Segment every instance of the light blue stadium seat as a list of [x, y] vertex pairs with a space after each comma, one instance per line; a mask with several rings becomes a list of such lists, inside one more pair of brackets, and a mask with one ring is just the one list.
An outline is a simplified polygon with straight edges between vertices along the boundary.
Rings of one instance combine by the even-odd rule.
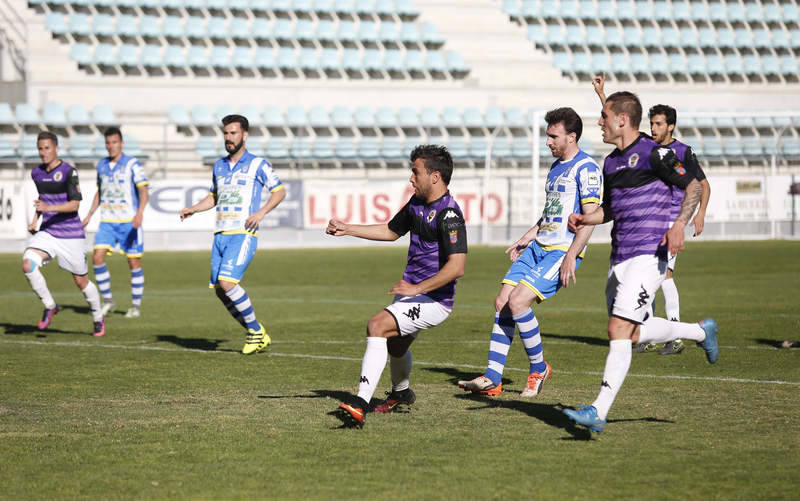
[[340, 159], [347, 160], [351, 160], [357, 158], [357, 150], [355, 140], [353, 137], [339, 137], [335, 145], [335, 156]]
[[608, 20], [615, 19], [617, 15], [616, 7], [612, 0], [598, 0], [597, 5], [598, 3], [597, 14], [599, 19]]
[[737, 109], [737, 112], [741, 113], [741, 115], [735, 116], [733, 118], [734, 126], [739, 129], [746, 129], [755, 127], [755, 120], [750, 114], [749, 110]]
[[596, 18], [598, 14], [596, 6], [592, 0], [580, 0], [579, 3], [578, 12], [581, 18], [586, 19], [592, 19]]
[[689, 26], [681, 27], [679, 38], [681, 47], [688, 48], [695, 47], [699, 45], [699, 39], [697, 34], [693, 28]]
[[496, 136], [496, 137], [492, 145], [492, 158], [507, 158], [512, 156], [511, 143], [510, 145], [509, 137], [504, 134], [500, 134]]
[[138, 32], [141, 36], [153, 38], [161, 35], [161, 29], [158, 17], [147, 15], [139, 17], [138, 24]]
[[462, 127], [464, 123], [459, 109], [454, 107], [445, 107], [442, 111], [441, 115], [442, 119], [442, 123], [445, 127], [454, 128], [454, 129]]
[[[245, 39], [250, 38], [257, 40], [270, 40], [272, 37], [272, 29], [268, 20], [261, 18], [255, 18], [252, 22], [248, 30], [246, 23], [237, 20], [234, 24], [238, 26], [245, 23], [245, 32], [249, 32], [249, 36], [246, 36]], [[241, 28], [235, 28], [237, 32]]]
[[105, 125], [118, 125], [118, 121], [110, 105], [106, 104], [96, 104], [92, 110], [92, 120], [94, 124], [98, 126]]
[[335, 0], [333, 10], [340, 18], [348, 15], [355, 14], [355, 9], [354, 0]]
[[163, 57], [163, 61], [166, 66], [171, 67], [181, 67], [186, 66], [186, 59], [184, 53], [183, 47], [175, 45], [168, 45], [164, 50]]
[[620, 52], [616, 52], [611, 54], [611, 70], [615, 73], [625, 73], [629, 72], [631, 64], [627, 54]]
[[400, 32], [398, 38], [401, 42], [407, 45], [420, 43], [421, 39], [418, 27], [415, 23], [404, 23], [401, 25]]
[[315, 106], [309, 109], [308, 116], [308, 120], [310, 125], [314, 128], [326, 128], [332, 125], [331, 117], [327, 110], [320, 106]]
[[602, 27], [598, 25], [591, 24], [586, 26], [586, 44], [591, 47], [602, 47], [604, 44], [604, 32]]
[[800, 48], [800, 28], [793, 28], [791, 29], [790, 38], [790, 46], [796, 49]]
[[206, 37], [206, 27], [203, 17], [191, 16], [186, 18], [183, 24], [183, 34], [173, 35], [171, 36], [185, 36], [190, 38], [201, 39]]
[[335, 106], [331, 111], [331, 121], [333, 126], [340, 129], [347, 129], [351, 128], [354, 124], [354, 119], [352, 114], [349, 109], [343, 106]]
[[53, 126], [62, 127], [67, 125], [66, 113], [62, 105], [58, 103], [46, 103], [43, 108], [42, 113], [42, 119], [45, 124]]
[[717, 44], [722, 48], [734, 48], [736, 45], [736, 36], [731, 28], [723, 27], [717, 30]]
[[378, 27], [377, 23], [370, 21], [362, 21], [359, 25], [357, 39], [363, 42], [377, 43], [378, 39]]
[[[270, 0], [268, 5], [270, 10], [274, 12], [285, 13], [290, 13], [293, 9], [291, 0]], [[251, 1], [251, 7], [257, 2]]]
[[782, 28], [777, 26], [770, 29], [771, 41], [773, 47], [780, 49], [785, 49], [790, 47], [790, 40], [788, 32]]
[[118, 62], [112, 45], [104, 43], [100, 43], [95, 46], [93, 57], [94, 64], [101, 66], [113, 66]]
[[0, 159], [11, 159], [17, 157], [17, 153], [11, 138], [6, 136], [0, 135]]
[[784, 136], [781, 141], [781, 155], [788, 157], [800, 157], [800, 140], [794, 136]]
[[92, 64], [92, 57], [90, 53], [89, 46], [84, 43], [77, 43], [70, 46], [70, 58], [75, 61], [80, 65], [84, 66]]
[[761, 60], [760, 56], [757, 54], [746, 54], [743, 58], [743, 70], [745, 74], [752, 75], [758, 75], [762, 73]]
[[[90, 116], [89, 111], [84, 105], [74, 104], [67, 107], [66, 114], [66, 119], [69, 124], [73, 126], [83, 126], [90, 125], [92, 122]], [[3, 103], [0, 103], [0, 124], [7, 123], [3, 121]], [[10, 113], [10, 108], [7, 109]], [[8, 107], [7, 103], [5, 107]]]
[[553, 66], [563, 72], [568, 72], [572, 70], [572, 68], [569, 54], [562, 50], [554, 50], [552, 54], [553, 56]]
[[561, 13], [559, 9], [559, 6], [556, 0], [540, 0], [539, 14], [542, 18], [551, 19], [558, 19], [561, 17]]
[[107, 37], [115, 34], [116, 30], [114, 24], [113, 19], [110, 15], [103, 13], [94, 15], [91, 24], [91, 30], [94, 35]]
[[397, 123], [400, 127], [409, 128], [413, 128], [419, 126], [419, 117], [417, 112], [414, 108], [408, 107], [403, 107], [397, 110]]
[[254, 105], [249, 104], [240, 106], [237, 113], [247, 118], [249, 123], [251, 127], [260, 127], [265, 124], [262, 118], [261, 113], [258, 107]]
[[300, 19], [295, 23], [294, 30], [294, 38], [301, 41], [309, 41], [315, 39], [315, 33], [313, 24], [311, 20], [305, 19]]
[[277, 64], [275, 57], [274, 50], [270, 47], [257, 47], [255, 51], [254, 58], [254, 65], [258, 68], [264, 69], [268, 69], [275, 68]]
[[218, 146], [218, 142], [215, 138], [208, 136], [199, 136], [195, 143], [195, 154], [204, 159], [209, 159], [216, 158], [220, 153]]
[[191, 119], [193, 124], [197, 126], [212, 126], [216, 125], [216, 120], [214, 115], [210, 108], [206, 105], [194, 105], [191, 110]]
[[395, 49], [385, 50], [383, 65], [386, 70], [392, 72], [402, 72], [405, 68], [405, 66], [402, 52]]
[[696, 75], [705, 73], [705, 62], [702, 54], [692, 53], [688, 56], [688, 59], [680, 53], [671, 53], [669, 56], [669, 63], [670, 72], [674, 74], [688, 73]]
[[698, 29], [698, 46], [702, 48], [710, 48], [715, 47], [717, 43], [715, 31], [710, 27], [704, 26]]
[[647, 73], [651, 71], [658, 72], [657, 68], [650, 68], [648, 61], [647, 55], [639, 52], [635, 52], [631, 54], [630, 69], [632, 73], [637, 74], [643, 74]]
[[320, 54], [319, 62], [319, 66], [322, 70], [333, 71], [338, 70], [341, 66], [339, 59], [339, 53], [338, 49], [332, 48], [323, 48]]
[[449, 51], [446, 55], [446, 62], [448, 70], [451, 74], [457, 74], [466, 73], [470, 71], [470, 69], [459, 52]]
[[744, 27], [740, 27], [735, 29], [735, 41], [736, 47], [741, 48], [748, 48], [754, 46], [754, 41], [752, 36], [748, 30]]
[[435, 50], [431, 50], [426, 53], [426, 61], [425, 59], [426, 69], [430, 72], [444, 73], [447, 72], [447, 66], [445, 61], [444, 56], [441, 51]]
[[384, 16], [392, 16], [395, 12], [395, 8], [393, 0], [375, 0], [373, 10], [376, 14]]
[[662, 46], [667, 47], [680, 47], [680, 35], [678, 30], [671, 26], [661, 26], [661, 42]]
[[42, 121], [38, 111], [31, 104], [25, 103], [18, 103], [15, 108], [15, 113], [18, 123], [22, 125], [37, 125]]
[[782, 19], [784, 23], [792, 22], [796, 23], [800, 22], [800, 15], [797, 4], [790, 2], [785, 3], [781, 3], [782, 15]]
[[84, 134], [77, 134], [71, 136], [69, 139], [69, 153], [71, 157], [81, 159], [94, 158], [94, 153], [92, 145], [91, 136]]
[[206, 47], [202, 46], [194, 46], [190, 46], [187, 52], [186, 59], [187, 65], [193, 68], [204, 68], [209, 66], [209, 61], [207, 52]]
[[753, 44], [757, 49], [768, 48], [772, 47], [772, 42], [770, 32], [771, 31], [764, 28], [754, 28], [752, 32], [753, 36]]
[[743, 156], [744, 152], [740, 141], [738, 137], [734, 136], [722, 136], [722, 146], [723, 154], [728, 157], [738, 157]]
[[231, 65], [236, 68], [246, 69], [250, 69], [254, 67], [252, 52], [250, 47], [236, 46], [233, 50], [231, 57]]
[[116, 59], [119, 65], [123, 67], [136, 67], [139, 63], [139, 55], [137, 46], [130, 44], [122, 44], [117, 48]]
[[706, 72], [710, 75], [721, 75], [726, 73], [725, 64], [723, 59], [717, 54], [712, 53], [705, 56], [706, 63]]
[[469, 146], [469, 156], [477, 160], [484, 160], [485, 158], [488, 147], [488, 140], [481, 136], [476, 136], [471, 138]]
[[546, 32], [543, 26], [536, 22], [527, 26], [527, 38], [535, 44], [538, 45], [542, 45], [546, 42], [547, 36]]
[[380, 158], [380, 150], [379, 139], [375, 136], [362, 136], [359, 141], [358, 146], [358, 157], [362, 159], [366, 159], [370, 160]]
[[585, 42], [585, 38], [583, 34], [582, 26], [575, 24], [568, 24], [566, 28], [566, 44], [573, 46], [583, 46]]
[[688, 21], [692, 19], [692, 13], [691, 8], [688, 1], [684, 0], [672, 0], [672, 14], [673, 18], [677, 21]]
[[599, 74], [605, 72], [610, 72], [611, 66], [609, 55], [604, 52], [600, 51], [593, 51], [591, 55], [592, 65], [592, 72], [595, 74]]
[[297, 61], [295, 55], [295, 51], [293, 47], [280, 47], [277, 54], [276, 65], [281, 69], [290, 71], [298, 69]]
[[398, 126], [398, 120], [394, 110], [388, 107], [379, 107], [375, 112], [375, 124], [380, 128], [394, 128]]
[[289, 19], [281, 18], [277, 18], [272, 27], [272, 37], [276, 40], [282, 41], [291, 40], [294, 35], [294, 29], [292, 23]]
[[582, 73], [587, 74], [592, 72], [592, 61], [587, 53], [582, 50], [572, 53], [572, 70], [576, 73]]
[[723, 152], [722, 143], [718, 137], [714, 135], [709, 136], [704, 136], [703, 141], [702, 150], [703, 156], [708, 157], [719, 157], [723, 156]]
[[282, 128], [286, 123], [281, 109], [275, 106], [268, 106], [264, 108], [262, 118], [263, 116], [263, 122], [266, 127], [278, 128]]
[[374, 6], [375, 0], [359, 0], [355, 2], [355, 12], [363, 19], [369, 19], [375, 11]]
[[37, 135], [31, 135], [25, 134], [20, 142], [17, 147], [17, 151], [18, 155], [24, 159], [38, 158], [38, 154]]
[[444, 41], [439, 35], [435, 25], [431, 23], [423, 23], [420, 30], [420, 35], [423, 42], [427, 45], [440, 45], [444, 43]]
[[772, 76], [781, 74], [781, 71], [779, 59], [775, 56], [770, 54], [761, 56], [761, 66], [763, 74]]
[[798, 66], [797, 59], [793, 55], [789, 54], [784, 54], [780, 56], [780, 65], [781, 71], [783, 75], [792, 75], [797, 76], [799, 71]]
[[637, 19], [644, 20], [650, 20], [655, 18], [655, 13], [654, 6], [650, 2], [646, 2], [634, 1], [635, 9], [635, 15]]
[[524, 18], [530, 21], [531, 20], [541, 18], [540, 13], [539, 4], [538, 0], [522, 0], [520, 12], [520, 15]]
[[624, 44], [623, 33], [615, 24], [610, 26], [606, 26], [604, 35], [605, 41], [606, 46], [611, 47], [620, 47]]
[[116, 34], [122, 37], [134, 37], [139, 33], [137, 19], [136, 17], [126, 14], [122, 14], [116, 18], [113, 29]]
[[660, 52], [654, 52], [648, 55], [648, 67], [652, 73], [661, 74], [670, 73], [671, 69], [669, 63], [669, 62], [664, 54]]
[[362, 55], [362, 65], [364, 69], [369, 72], [371, 71], [378, 72], [383, 69], [383, 60], [381, 51], [377, 49], [365, 49]]
[[378, 39], [383, 43], [388, 43], [395, 42], [399, 40], [398, 33], [398, 29], [396, 23], [392, 22], [380, 22], [378, 30]]
[[305, 127], [308, 123], [308, 118], [305, 110], [303, 107], [294, 105], [296, 106], [289, 106], [286, 110], [286, 124], [290, 127]]
[[68, 30], [66, 21], [63, 14], [55, 12], [51, 12], [45, 15], [45, 28], [49, 31], [54, 35], [58, 36], [66, 34]]
[[523, 159], [530, 160], [532, 155], [532, 150], [531, 139], [526, 136], [517, 136], [513, 137], [511, 147], [512, 156], [519, 159]]
[[726, 2], [727, 15], [727, 19], [732, 22], [739, 22], [744, 23], [746, 20], [746, 14], [744, 9], [740, 3], [736, 2]]
[[290, 158], [290, 152], [285, 139], [278, 137], [271, 137], [264, 142], [264, 152], [266, 159], [271, 160], [269, 161], [284, 160]]
[[354, 22], [350, 20], [344, 20], [339, 22], [337, 36], [340, 41], [345, 42], [353, 42], [358, 39], [358, 33]]
[[399, 137], [384, 136], [381, 145], [380, 154], [384, 159], [396, 161], [405, 159], [406, 155], [403, 146], [404, 146]]
[[355, 126], [362, 130], [370, 130], [376, 126], [376, 121], [374, 113], [371, 108], [365, 106], [361, 106], [356, 108], [353, 114], [353, 122]]
[[291, 10], [297, 13], [302, 14], [306, 16], [310, 15], [315, 9], [315, 7], [312, 0], [292, 0], [291, 5]]
[[332, 159], [335, 155], [334, 146], [330, 137], [318, 137], [313, 140], [311, 147], [311, 156], [316, 159]]
[[616, 0], [616, 4], [617, 14], [618, 19], [625, 21], [635, 19], [636, 17], [635, 2], [628, 0]]
[[753, 23], [764, 21], [764, 12], [762, 8], [761, 3], [755, 2], [745, 2], [746, 10], [745, 12], [747, 21]]
[[407, 50], [405, 54], [405, 66], [408, 71], [417, 72], [423, 72], [425, 69], [425, 62], [424, 57], [421, 51], [417, 50]]
[[[673, 17], [672, 8], [671, 4], [664, 0], [655, 0], [653, 3], [653, 15], [652, 19], [659, 21], [670, 21]], [[639, 15], [639, 19], [642, 19], [641, 15]], [[644, 2], [638, 2], [640, 4]]]
[[513, 18], [521, 16], [521, 5], [519, 0], [503, 0], [502, 5], [502, 9], [504, 13]]
[[363, 69], [360, 53], [358, 49], [351, 48], [347, 48], [343, 50], [342, 59], [342, 68], [347, 71], [359, 71]]
[[463, 137], [450, 137], [447, 143], [447, 147], [451, 154], [454, 159], [464, 159], [469, 157], [469, 150], [466, 142]]
[[710, 12], [709, 8], [705, 3], [699, 2], [691, 2], [690, 7], [691, 20], [696, 21], [706, 21], [710, 19]]
[[68, 17], [68, 30], [72, 35], [87, 36], [92, 33], [92, 28], [88, 16], [83, 13], [74, 13]]
[[472, 107], [466, 107], [463, 112], [463, 124], [469, 129], [481, 129], [485, 124], [483, 116], [481, 112], [478, 108]]
[[732, 129], [736, 127], [735, 119], [731, 116], [725, 115], [718, 115], [714, 117], [714, 122], [717, 128], [722, 129]]
[[407, 18], [415, 18], [419, 16], [420, 12], [414, 6], [412, 0], [395, 0], [395, 12], [400, 15]]
[[160, 28], [162, 36], [173, 38], [179, 38], [183, 37], [184, 33], [181, 18], [176, 16], [167, 16], [162, 20]]
[[319, 68], [319, 53], [313, 48], [307, 48], [305, 47], [300, 49], [298, 61], [298, 66], [302, 69], [307, 71], [312, 70]]
[[[235, 113], [235, 110], [233, 106], [228, 104], [218, 106], [214, 112], [214, 118], [217, 123], [221, 123], [221, 122], [224, 117]], [[252, 123], [249, 125], [253, 125]]]
[[550, 46], [555, 45], [566, 44], [567, 40], [563, 27], [559, 24], [555, 23], [547, 24], [546, 37], [546, 41]]
[[625, 45], [629, 47], [634, 46], [639, 46], [643, 44], [642, 33], [637, 26], [631, 25], [629, 26], [625, 26], [623, 33], [624, 46]]
[[216, 17], [211, 17], [207, 22], [205, 29], [206, 32], [209, 37], [216, 40], [225, 40], [229, 38], [234, 38], [231, 29], [233, 29], [233, 25], [247, 25], [243, 22], [232, 23], [230, 27], [224, 18]]
[[587, 139], [583, 139], [579, 144], [580, 149], [592, 157], [595, 153], [595, 149], [591, 141]]
[[641, 45], [645, 47], [660, 47], [660, 33], [659, 29], [655, 26], [651, 25], [646, 25], [642, 30], [642, 41]]
[[322, 42], [332, 42], [338, 39], [334, 22], [332, 20], [324, 19], [318, 22], [315, 33], [315, 38]]
[[439, 127], [441, 124], [441, 119], [438, 112], [434, 109], [429, 107], [425, 107], [420, 110], [420, 125], [424, 128], [430, 128]]
[[181, 127], [185, 127], [191, 125], [192, 121], [191, 117], [188, 111], [185, 106], [176, 104], [169, 107], [167, 116], [169, 124], [174, 124]]
[[526, 112], [523, 109], [514, 107], [506, 109], [505, 113], [506, 119], [506, 123], [509, 127], [516, 128], [524, 128], [530, 126], [530, 121], [527, 116]]
[[713, 1], [709, 3], [709, 18], [712, 22], [719, 23], [725, 22], [727, 19], [727, 10], [724, 2], [718, 1]]
[[724, 59], [725, 71], [729, 74], [738, 74], [744, 72], [744, 66], [741, 57], [737, 54], [725, 54]]

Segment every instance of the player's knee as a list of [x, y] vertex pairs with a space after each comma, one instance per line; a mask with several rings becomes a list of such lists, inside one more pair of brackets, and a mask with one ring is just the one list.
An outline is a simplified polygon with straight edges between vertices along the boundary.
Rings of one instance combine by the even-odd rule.
[[370, 318], [367, 327], [367, 337], [387, 337], [388, 332], [391, 330], [387, 325], [385, 317], [379, 313]]
[[42, 265], [42, 260], [41, 256], [32, 250], [29, 249], [24, 252], [22, 262], [22, 269], [25, 274], [31, 273]]
[[522, 294], [518, 294], [512, 293], [508, 300], [508, 306], [512, 313], [519, 313], [529, 308], [531, 304], [530, 299]]
[[502, 312], [507, 309], [508, 303], [508, 298], [501, 296], [503, 295], [498, 295], [495, 299], [494, 306], [495, 304], [495, 310], [498, 312]]

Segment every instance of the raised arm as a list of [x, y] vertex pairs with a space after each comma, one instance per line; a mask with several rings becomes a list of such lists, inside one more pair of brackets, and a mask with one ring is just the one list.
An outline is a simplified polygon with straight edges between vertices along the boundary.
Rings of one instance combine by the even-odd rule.
[[352, 236], [369, 240], [378, 241], [393, 241], [398, 239], [400, 235], [391, 230], [387, 223], [369, 225], [349, 224], [337, 219], [331, 219], [326, 228], [326, 233], [335, 236]]
[[604, 106], [606, 101], [606, 96], [604, 92], [604, 84], [606, 77], [605, 71], [601, 75], [597, 75], [592, 78], [592, 84], [601, 102], [601, 105]]

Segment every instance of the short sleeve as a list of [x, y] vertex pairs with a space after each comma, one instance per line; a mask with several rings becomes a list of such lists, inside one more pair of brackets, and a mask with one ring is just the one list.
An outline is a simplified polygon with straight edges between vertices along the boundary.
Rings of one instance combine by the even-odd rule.
[[692, 168], [695, 172], [695, 178], [701, 181], [706, 179], [705, 173], [700, 166], [695, 154], [691, 147], [687, 147], [686, 153], [685, 154], [684, 163]]
[[265, 160], [260, 164], [258, 175], [260, 181], [267, 187], [270, 192], [274, 192], [284, 188], [279, 178], [273, 169], [270, 163]]
[[467, 242], [466, 227], [464, 219], [460, 211], [454, 207], [448, 207], [439, 215], [438, 224], [439, 246], [441, 254], [447, 256], [452, 254], [467, 253]]
[[601, 204], [603, 196], [603, 176], [600, 168], [595, 162], [588, 162], [579, 168], [577, 175], [577, 182], [580, 199], [580, 204], [593, 203]]
[[409, 208], [410, 200], [388, 223], [389, 229], [401, 237], [410, 230], [412, 221], [411, 214]]
[[650, 156], [650, 164], [654, 174], [668, 184], [676, 186], [681, 189], [685, 189], [693, 179], [695, 179], [696, 174], [694, 166], [688, 166], [679, 160], [673, 150], [667, 147], [659, 147], [652, 150]]
[[66, 183], [67, 200], [71, 201], [76, 200], [82, 200], [82, 195], [80, 190], [78, 173], [74, 166], [71, 170]]
[[135, 186], [144, 186], [149, 184], [144, 168], [138, 160], [134, 159], [132, 168], [133, 182]]

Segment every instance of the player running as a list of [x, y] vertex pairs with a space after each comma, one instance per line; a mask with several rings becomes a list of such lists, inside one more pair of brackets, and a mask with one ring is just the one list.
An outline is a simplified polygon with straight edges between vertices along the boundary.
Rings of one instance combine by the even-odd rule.
[[[60, 310], [48, 288], [40, 269], [56, 257], [60, 267], [72, 273], [74, 281], [83, 294], [91, 309], [93, 320], [93, 336], [100, 337], [106, 333], [100, 298], [97, 288], [88, 278], [88, 265], [85, 252], [85, 233], [78, 214], [81, 196], [77, 169], [58, 158], [58, 137], [54, 134], [45, 130], [37, 136], [37, 147], [42, 164], [33, 169], [31, 175], [40, 197], [33, 202], [36, 210], [28, 229], [32, 236], [28, 241], [23, 255], [22, 268], [34, 292], [39, 296], [45, 308], [37, 329], [44, 330], [48, 328], [53, 318]], [[40, 215], [42, 220], [38, 230], [37, 225]]]
[[144, 274], [142, 266], [143, 244], [143, 230], [142, 225], [143, 213], [149, 197], [148, 188], [149, 183], [142, 165], [138, 160], [123, 153], [123, 138], [120, 129], [116, 127], [109, 127], [104, 133], [108, 157], [101, 159], [97, 165], [97, 189], [90, 211], [83, 221], [83, 227], [87, 226], [97, 208], [101, 208], [101, 221], [96, 235], [93, 256], [93, 264], [96, 281], [103, 299], [103, 315], [116, 308], [112, 296], [109, 271], [105, 263], [106, 256], [119, 246], [122, 253], [126, 255], [131, 273], [131, 306], [124, 316], [128, 318], [139, 318], [144, 285]]
[[[656, 343], [682, 339], [692, 339], [705, 349], [708, 361], [713, 364], [719, 357], [716, 322], [710, 318], [695, 324], [675, 322], [649, 315], [653, 298], [666, 273], [668, 253], [676, 254], [683, 248], [684, 230], [701, 198], [702, 190], [691, 165], [683, 165], [671, 149], [660, 145], [638, 130], [642, 114], [641, 104], [637, 96], [629, 92], [617, 92], [608, 97], [599, 121], [604, 141], [617, 147], [606, 157], [603, 168], [605, 189], [603, 205], [591, 214], [570, 214], [569, 226], [572, 231], [613, 220], [611, 262], [606, 289], [608, 312], [609, 353], [607, 358], [600, 391], [592, 405], [563, 410], [567, 417], [594, 432], [602, 432], [606, 424], [606, 417], [630, 367], [632, 343]], [[680, 213], [670, 226], [671, 185], [686, 190]]]
[[357, 396], [349, 403], [342, 403], [336, 412], [346, 426], [362, 427], [373, 395], [389, 357], [392, 389], [386, 400], [376, 407], [375, 412], [387, 413], [415, 403], [416, 396], [409, 386], [409, 377], [412, 367], [412, 358], [409, 347], [420, 331], [440, 324], [446, 320], [452, 311], [457, 279], [464, 274], [467, 250], [466, 229], [461, 209], [447, 189], [453, 170], [452, 157], [444, 146], [422, 145], [415, 148], [410, 155], [412, 173], [410, 181], [415, 193], [404, 207], [387, 223], [371, 225], [348, 224], [335, 219], [330, 220], [326, 229], [327, 234], [338, 236], [348, 235], [375, 241], [393, 241], [411, 231], [407, 263], [402, 279], [393, 285], [389, 292], [394, 295], [394, 302], [369, 320], [367, 327], [366, 350], [363, 359]]
[[[196, 204], [180, 211], [181, 220], [203, 211], [216, 207], [216, 223], [211, 255], [211, 273], [209, 285], [231, 314], [247, 331], [247, 338], [242, 350], [242, 354], [252, 354], [261, 351], [272, 342], [264, 327], [257, 319], [248, 295], [240, 283], [247, 268], [255, 254], [258, 240], [256, 232], [264, 216], [276, 207], [286, 196], [284, 186], [267, 161], [248, 152], [245, 147], [248, 136], [249, 121], [241, 115], [228, 115], [222, 119], [225, 147], [229, 155], [218, 160], [213, 167], [212, 184], [209, 195]], [[265, 186], [271, 193], [265, 204], [261, 206], [261, 195]]]
[[495, 318], [491, 336], [487, 369], [483, 375], [471, 380], [458, 381], [458, 386], [469, 391], [494, 396], [502, 394], [502, 375], [516, 326], [530, 362], [526, 388], [521, 393], [521, 397], [532, 397], [539, 394], [545, 381], [551, 377], [552, 369], [544, 358], [538, 321], [531, 308], [533, 302], [538, 304], [555, 295], [562, 285], [568, 287], [570, 280], [576, 281], [576, 271], [582, 260], [594, 226], [584, 226], [576, 234], [568, 229], [566, 222], [571, 212], [593, 213], [602, 200], [602, 172], [596, 162], [586, 153], [579, 149], [578, 142], [582, 133], [582, 120], [572, 108], [558, 108], [545, 114], [547, 144], [556, 160], [549, 170], [545, 187], [546, 201], [542, 216], [534, 226], [506, 250], [513, 263], [503, 279], [501, 289], [495, 300]]

